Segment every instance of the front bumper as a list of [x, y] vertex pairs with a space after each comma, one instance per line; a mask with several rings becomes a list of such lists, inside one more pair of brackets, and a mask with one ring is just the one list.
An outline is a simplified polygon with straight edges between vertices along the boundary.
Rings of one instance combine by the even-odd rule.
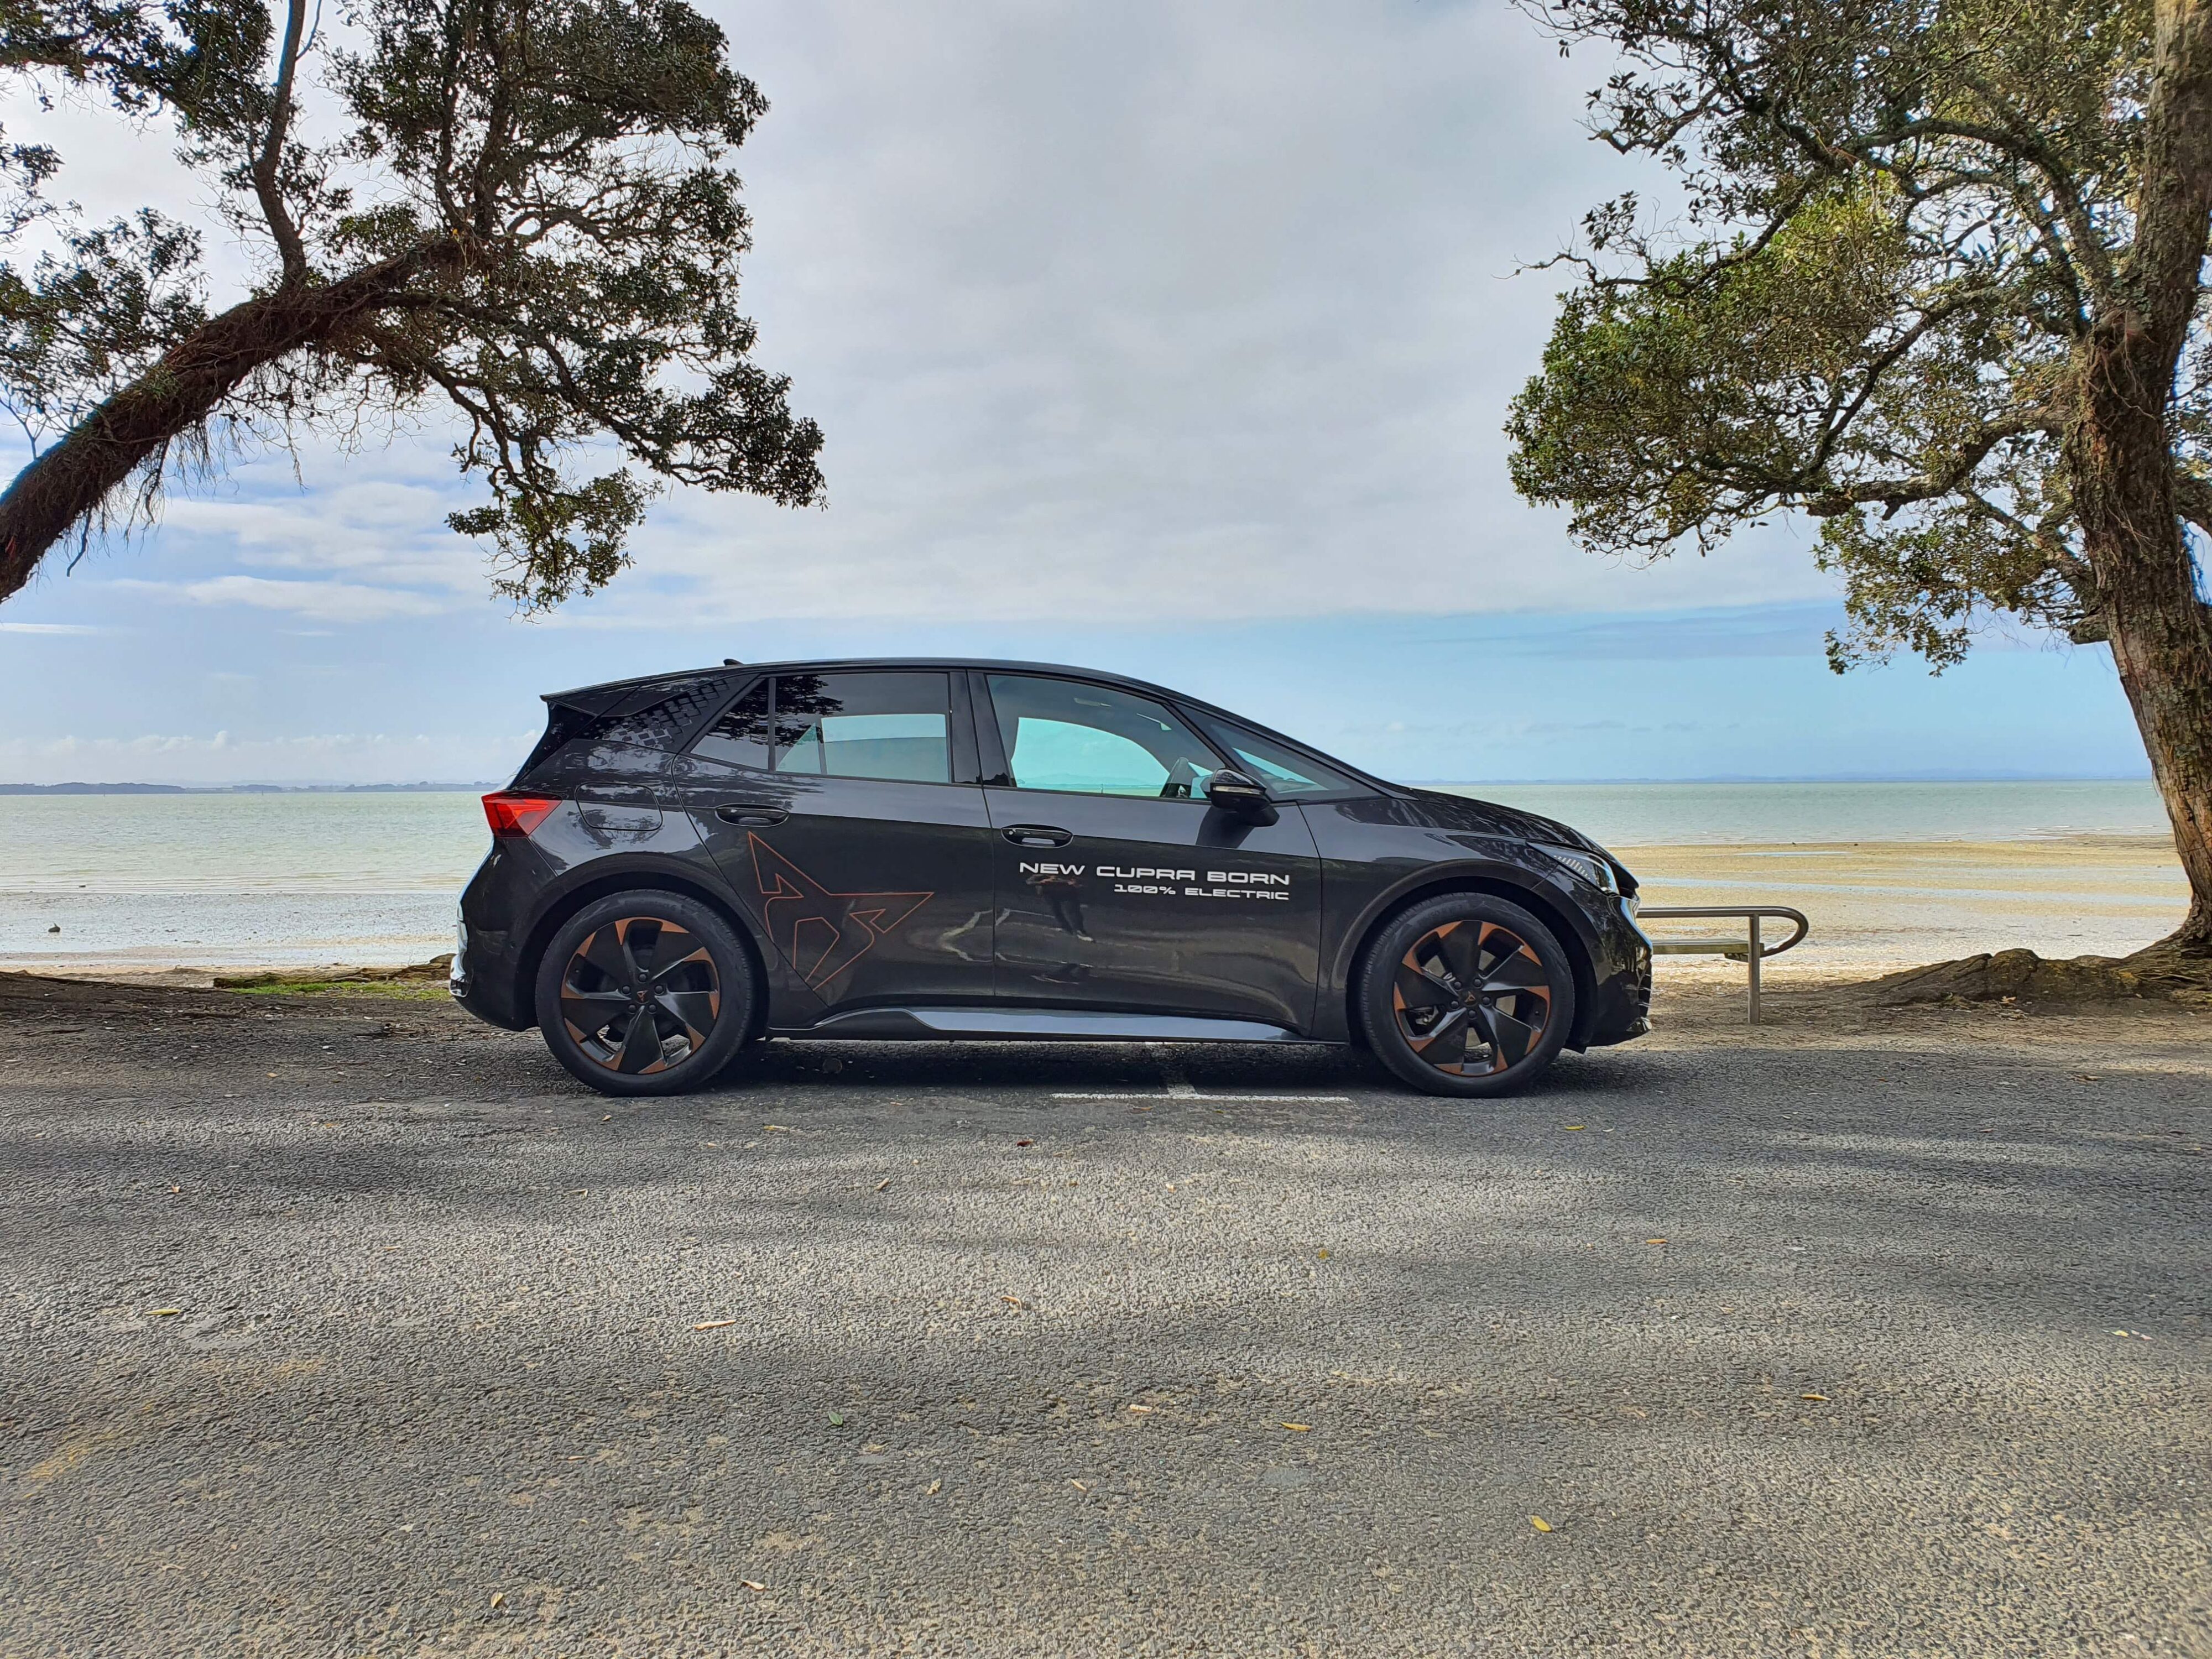
[[1645, 1034], [1650, 1030], [1650, 1008], [1652, 988], [1652, 956], [1650, 942], [1635, 920], [1626, 899], [1592, 917], [1597, 945], [1591, 964], [1594, 982], [1591, 1010], [1583, 1027], [1586, 1046], [1612, 1046]]

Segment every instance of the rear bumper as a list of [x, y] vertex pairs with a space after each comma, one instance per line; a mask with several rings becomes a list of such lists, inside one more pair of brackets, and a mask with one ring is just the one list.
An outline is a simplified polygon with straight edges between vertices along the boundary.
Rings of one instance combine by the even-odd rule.
[[526, 912], [526, 878], [515, 867], [520, 861], [506, 845], [495, 844], [463, 892], [459, 906], [459, 927], [449, 988], [459, 1005], [487, 1023], [508, 1030], [527, 1030], [537, 1023], [520, 969], [523, 940], [516, 923]]

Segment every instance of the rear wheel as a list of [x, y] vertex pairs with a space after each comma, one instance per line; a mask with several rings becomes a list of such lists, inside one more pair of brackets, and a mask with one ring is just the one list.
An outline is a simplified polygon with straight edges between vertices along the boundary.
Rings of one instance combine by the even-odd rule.
[[643, 890], [613, 895], [586, 907], [556, 932], [540, 964], [534, 994], [538, 1025], [550, 1051], [572, 1074], [602, 1093], [626, 1096], [670, 1095], [709, 1082], [731, 1060], [750, 1031], [758, 991], [749, 957], [730, 926], [719, 914], [695, 899], [665, 891]]
[[1563, 1047], [1574, 1018], [1574, 980], [1565, 951], [1546, 925], [1520, 906], [1484, 894], [1454, 894], [1418, 904], [1385, 926], [1364, 951], [1357, 987], [1358, 1004], [1370, 1048], [1398, 1078], [1426, 1092], [1466, 1098], [1511, 1093], [1536, 1079]]

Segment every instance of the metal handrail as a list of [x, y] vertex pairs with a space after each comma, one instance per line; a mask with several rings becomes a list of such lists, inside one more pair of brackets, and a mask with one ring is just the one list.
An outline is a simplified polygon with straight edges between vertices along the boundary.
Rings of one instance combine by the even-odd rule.
[[[1748, 975], [1748, 1024], [1760, 1024], [1761, 962], [1799, 945], [1809, 933], [1809, 920], [1801, 912], [1790, 907], [1769, 906], [1686, 906], [1641, 907], [1638, 912], [1638, 923], [1650, 919], [1742, 918], [1747, 923], [1745, 939], [1652, 940], [1654, 954], [1717, 954], [1747, 962]], [[1761, 922], [1765, 917], [1782, 917], [1796, 923], [1796, 932], [1781, 944], [1767, 947], [1763, 942]]]

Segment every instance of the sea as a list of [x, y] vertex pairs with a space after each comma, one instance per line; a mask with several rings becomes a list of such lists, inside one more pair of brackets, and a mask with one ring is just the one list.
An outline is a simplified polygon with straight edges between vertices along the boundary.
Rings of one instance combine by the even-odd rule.
[[[477, 796], [462, 793], [300, 793], [0, 796], [0, 964], [14, 968], [388, 964], [422, 960], [451, 947], [457, 895], [489, 843]], [[2167, 833], [2164, 811], [2149, 781], [1905, 782], [1539, 783], [1429, 785], [1528, 809], [1571, 823], [1613, 848], [1835, 847], [1880, 843], [2058, 842], [2075, 837], [2157, 839]]]

